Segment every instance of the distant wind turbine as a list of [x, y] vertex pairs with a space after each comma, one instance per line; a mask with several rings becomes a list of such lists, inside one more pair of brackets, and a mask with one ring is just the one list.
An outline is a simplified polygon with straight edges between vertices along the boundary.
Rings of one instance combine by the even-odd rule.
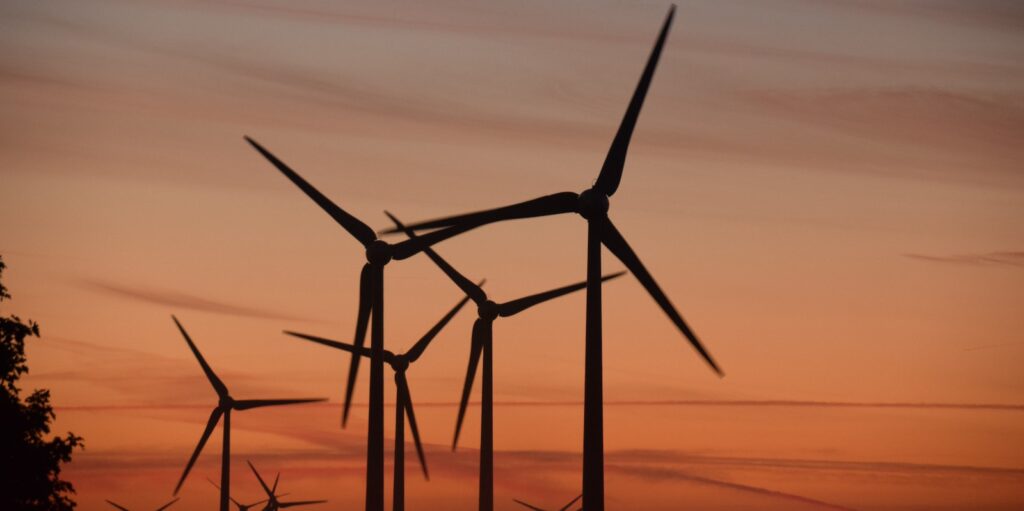
[[[360, 295], [354, 344], [359, 347], [363, 346], [368, 322], [372, 313], [370, 389], [368, 424], [366, 495], [366, 511], [384, 511], [384, 465], [377, 460], [383, 460], [384, 444], [383, 384], [384, 316], [384, 268], [392, 259], [402, 260], [414, 255], [426, 247], [462, 232], [458, 228], [448, 229], [443, 233], [425, 235], [415, 240], [406, 240], [400, 243], [391, 244], [379, 239], [373, 229], [341, 208], [325, 196], [287, 165], [251, 138], [245, 137], [248, 142], [343, 228], [364, 246], [367, 262], [363, 267], [360, 278]], [[352, 355], [343, 411], [343, 426], [347, 421], [353, 392], [361, 356]]]
[[[547, 511], [546, 509], [540, 508], [519, 500], [513, 498], [513, 501], [523, 506], [535, 511]], [[584, 496], [581, 494], [565, 505], [557, 511], [567, 511], [574, 503]], [[583, 511], [583, 507], [579, 507], [576, 511]]]
[[[457, 419], [452, 448], [456, 448], [478, 364], [483, 358], [481, 402], [481, 433], [479, 489], [479, 511], [491, 511], [494, 507], [493, 482], [493, 372], [492, 355], [493, 323], [499, 317], [510, 317], [539, 304], [582, 289], [588, 285], [586, 281], [535, 294], [500, 304], [490, 300], [481, 287], [474, 284], [454, 268], [431, 248], [424, 248], [424, 252], [445, 274], [477, 304], [478, 317], [473, 327], [471, 341], [471, 351]], [[417, 236], [390, 213], [386, 212], [390, 219], [413, 240]], [[601, 282], [622, 276], [623, 271], [600, 278]]]
[[[239, 511], [247, 511], [252, 508], [267, 501], [269, 499], [263, 499], [259, 501], [248, 504], [242, 504], [229, 495], [230, 501], [235, 504]], [[211, 480], [212, 479], [207, 478], [207, 481], [212, 485], [219, 490], [221, 487]]]
[[267, 495], [267, 504], [263, 511], [277, 511], [285, 508], [325, 503], [328, 501], [326, 500], [294, 501], [290, 502], [281, 502], [277, 499], [285, 495], [280, 495], [276, 494], [280, 473], [275, 479], [273, 487], [268, 487], [252, 463], [247, 460], [248, 464], [260, 483], [262, 487]]
[[186, 331], [176, 317], [171, 316], [201, 366], [203, 371], [219, 397], [219, 402], [212, 412], [205, 429], [174, 490], [174, 494], [177, 494], [198, 457], [221, 417], [224, 417], [223, 432], [222, 455], [220, 494], [220, 511], [229, 511], [230, 493], [230, 420], [232, 410], [244, 411], [253, 408], [325, 401], [321, 398], [303, 399], [284, 399], [236, 400], [230, 395], [226, 386], [207, 363]]
[[[405, 353], [397, 354], [384, 349], [384, 359], [392, 368], [395, 374], [396, 390], [395, 413], [396, 421], [395, 432], [393, 492], [393, 511], [404, 511], [404, 422], [407, 415], [422, 470], [425, 478], [429, 479], [429, 474], [415, 419], [411, 395], [405, 373], [411, 364], [418, 360], [430, 343], [443, 328], [469, 300], [468, 296], [460, 301]], [[373, 356], [370, 349], [306, 334], [286, 331], [287, 334], [365, 357]]]
[[[179, 500], [179, 498], [176, 498], [171, 501], [156, 509], [155, 511], [162, 511], [166, 509]], [[109, 500], [106, 500], [107, 503], [116, 508], [122, 511], [130, 511], [129, 509]]]
[[[587, 221], [588, 229], [587, 253], [587, 283], [583, 457], [583, 495], [588, 511], [604, 511], [603, 376], [601, 298], [601, 245], [606, 246], [633, 274], [705, 361], [721, 376], [721, 370], [641, 262], [639, 258], [608, 217], [609, 197], [615, 193], [620, 182], [630, 141], [676, 10], [674, 4], [670, 9], [598, 176], [592, 187], [580, 193], [562, 192], [499, 208], [416, 223], [409, 226], [411, 230], [437, 229], [426, 235], [436, 239], [443, 239], [477, 227], [499, 221], [547, 216], [568, 213], [577, 213]], [[383, 233], [402, 231], [396, 228]]]

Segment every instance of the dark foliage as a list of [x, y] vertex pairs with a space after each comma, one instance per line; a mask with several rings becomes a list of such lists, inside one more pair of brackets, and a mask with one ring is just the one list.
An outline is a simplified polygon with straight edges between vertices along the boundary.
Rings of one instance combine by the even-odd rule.
[[[39, 337], [39, 325], [33, 321], [23, 322], [17, 315], [0, 317], [0, 509], [13, 511], [30, 510], [61, 511], [74, 509], [76, 503], [69, 497], [75, 492], [72, 483], [60, 479], [61, 464], [70, 462], [73, 449], [83, 447], [82, 438], [70, 433], [65, 437], [56, 436], [48, 440], [43, 437], [50, 434], [50, 424], [56, 417], [50, 402], [50, 392], [44, 389], [35, 390], [23, 400], [16, 384], [19, 378], [28, 371], [24, 340], [29, 337]], [[12, 298], [0, 281], [0, 302]], [[0, 278], [6, 265], [0, 257]]]

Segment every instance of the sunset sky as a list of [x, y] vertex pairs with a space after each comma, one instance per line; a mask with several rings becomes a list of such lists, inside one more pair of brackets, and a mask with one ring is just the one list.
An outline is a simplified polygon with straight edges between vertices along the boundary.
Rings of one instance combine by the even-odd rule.
[[[557, 191], [583, 191], [595, 178], [669, 4], [659, 1], [240, 1], [0, 1], [0, 253], [9, 267], [3, 279], [15, 298], [1, 310], [40, 321], [43, 337], [28, 344], [30, 373], [21, 387], [51, 389], [58, 416], [54, 432], [84, 435], [86, 446], [63, 473], [77, 487], [80, 510], [103, 510], [107, 498], [133, 509], [153, 509], [168, 500], [217, 398], [169, 317], [176, 314], [236, 398], [328, 397], [329, 403], [233, 413], [233, 494], [244, 502], [262, 498], [246, 458], [267, 474], [282, 473], [282, 489], [296, 499], [330, 499], [321, 509], [363, 508], [368, 371], [362, 371], [349, 428], [338, 426], [348, 355], [283, 336], [284, 328], [351, 341], [363, 248], [242, 141], [245, 134], [263, 143], [343, 207], [375, 228], [389, 227], [384, 208], [409, 221], [512, 203]], [[726, 373], [718, 379], [630, 275], [606, 284], [604, 295], [606, 494], [609, 509], [1007, 510], [1024, 508], [1024, 21], [1024, 5], [1010, 1], [775, 0], [742, 2], [681, 2], [609, 214]], [[495, 477], [497, 510], [520, 509], [512, 498], [555, 509], [581, 492], [584, 298], [581, 292], [495, 324]], [[471, 405], [458, 452], [450, 449], [474, 312], [466, 309], [407, 373], [433, 478], [424, 482], [407, 445], [407, 500], [409, 509], [475, 510], [479, 407]], [[566, 216], [491, 225], [436, 246], [438, 251], [499, 302], [585, 279], [585, 222]], [[420, 256], [387, 266], [387, 348], [405, 350], [462, 296], [427, 258]], [[220, 450], [219, 428], [184, 486], [176, 509], [215, 509]], [[623, 269], [606, 250], [606, 270]]]

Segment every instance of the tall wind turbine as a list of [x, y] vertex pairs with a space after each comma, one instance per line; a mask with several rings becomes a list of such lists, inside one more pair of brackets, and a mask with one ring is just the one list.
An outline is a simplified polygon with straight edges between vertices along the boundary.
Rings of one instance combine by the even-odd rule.
[[[252, 508], [267, 501], [269, 499], [264, 499], [254, 502], [250, 504], [243, 504], [239, 502], [229, 495], [229, 498], [232, 503], [236, 505], [238, 511], [247, 511]], [[207, 478], [208, 482], [212, 485], [219, 490], [221, 487], [211, 480], [212, 479]]]
[[[513, 499], [513, 501], [521, 505], [534, 511], [548, 511], [544, 509], [516, 499]], [[567, 511], [574, 503], [584, 496], [581, 494], [559, 509], [558, 511]], [[575, 511], [583, 511], [582, 506]]]
[[[479, 510], [492, 511], [494, 507], [493, 482], [493, 370], [492, 355], [493, 323], [499, 317], [510, 317], [539, 304], [582, 289], [587, 286], [589, 282], [581, 282], [499, 304], [490, 299], [480, 286], [474, 284], [454, 268], [431, 248], [424, 248], [424, 253], [461, 289], [477, 304], [478, 317], [473, 327], [471, 341], [471, 351], [457, 419], [452, 449], [456, 447], [479, 362], [483, 358], [481, 404], [481, 433], [479, 491]], [[412, 239], [417, 237], [411, 230], [406, 229], [400, 221], [390, 213], [386, 212], [390, 219]], [[621, 276], [624, 271], [601, 278], [598, 283]]]
[[[418, 360], [433, 339], [469, 300], [468, 296], [460, 301], [405, 353], [397, 354], [384, 349], [384, 360], [393, 368], [396, 386], [395, 414], [396, 422], [394, 438], [395, 442], [394, 450], [393, 505], [394, 511], [404, 511], [404, 424], [407, 415], [419, 459], [425, 478], [430, 479], [416, 423], [411, 395], [405, 373], [411, 364]], [[372, 357], [371, 350], [366, 348], [306, 334], [285, 331], [290, 335], [349, 352], [356, 356]]]
[[232, 410], [242, 411], [262, 407], [326, 401], [322, 398], [302, 399], [263, 399], [235, 400], [230, 394], [226, 386], [207, 363], [186, 331], [176, 317], [171, 316], [201, 366], [203, 371], [219, 397], [219, 402], [212, 412], [205, 429], [174, 490], [174, 494], [177, 494], [198, 457], [217, 424], [222, 416], [224, 420], [223, 429], [222, 458], [220, 493], [220, 511], [229, 511], [230, 496], [230, 420]]
[[[162, 511], [166, 509], [179, 500], [180, 499], [176, 498], [171, 501], [156, 509], [155, 511]], [[109, 500], [106, 500], [107, 503], [116, 508], [122, 511], [130, 511], [129, 509]]]
[[[434, 239], [448, 237], [492, 222], [578, 212], [588, 223], [587, 257], [587, 284], [585, 372], [583, 500], [589, 511], [604, 511], [602, 338], [601, 299], [601, 244], [605, 246], [624, 263], [707, 363], [721, 376], [720, 369], [608, 217], [609, 199], [619, 186], [630, 140], [676, 10], [673, 4], [668, 14], [598, 176], [592, 187], [580, 193], [562, 192], [504, 207], [417, 223], [409, 226], [413, 230], [443, 228], [426, 234]], [[399, 232], [397, 228], [384, 232]]]
[[[354, 344], [363, 347], [367, 324], [372, 314], [370, 389], [368, 427], [366, 494], [366, 511], [384, 511], [384, 467], [382, 463], [384, 448], [383, 400], [384, 268], [392, 259], [402, 260], [414, 255], [426, 247], [462, 232], [459, 228], [447, 229], [444, 233], [428, 234], [416, 239], [393, 244], [378, 239], [374, 230], [339, 207], [278, 158], [249, 137], [245, 137], [247, 141], [311, 199], [364, 246], [367, 262], [363, 267], [360, 278], [360, 295]], [[359, 364], [360, 356], [353, 354], [351, 361], [343, 414], [343, 426], [347, 419]]]
[[302, 501], [282, 502], [278, 500], [282, 495], [276, 494], [280, 473], [275, 479], [273, 487], [268, 487], [254, 466], [250, 461], [246, 461], [256, 476], [267, 495], [267, 504], [264, 508], [264, 511], [277, 511], [285, 508], [318, 504], [327, 502], [327, 500], [318, 500]]

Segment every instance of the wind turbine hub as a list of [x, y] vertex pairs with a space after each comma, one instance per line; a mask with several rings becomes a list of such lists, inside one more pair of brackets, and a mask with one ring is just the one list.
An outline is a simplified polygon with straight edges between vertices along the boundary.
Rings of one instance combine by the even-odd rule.
[[234, 404], [234, 400], [230, 395], [225, 395], [220, 397], [219, 404], [222, 409], [231, 409]]
[[478, 316], [483, 319], [488, 320], [493, 320], [498, 317], [499, 311], [499, 306], [494, 301], [488, 300], [478, 306]]
[[404, 372], [410, 365], [409, 361], [406, 357], [402, 356], [395, 356], [391, 361], [391, 365], [396, 373], [396, 379], [398, 376], [398, 374]]
[[593, 189], [589, 189], [580, 193], [578, 200], [578, 211], [586, 219], [599, 218], [607, 214], [610, 204], [608, 197], [599, 191]]
[[366, 248], [366, 256], [369, 263], [381, 266], [386, 265], [392, 258], [393, 254], [393, 250], [390, 244], [381, 240], [375, 240]]

